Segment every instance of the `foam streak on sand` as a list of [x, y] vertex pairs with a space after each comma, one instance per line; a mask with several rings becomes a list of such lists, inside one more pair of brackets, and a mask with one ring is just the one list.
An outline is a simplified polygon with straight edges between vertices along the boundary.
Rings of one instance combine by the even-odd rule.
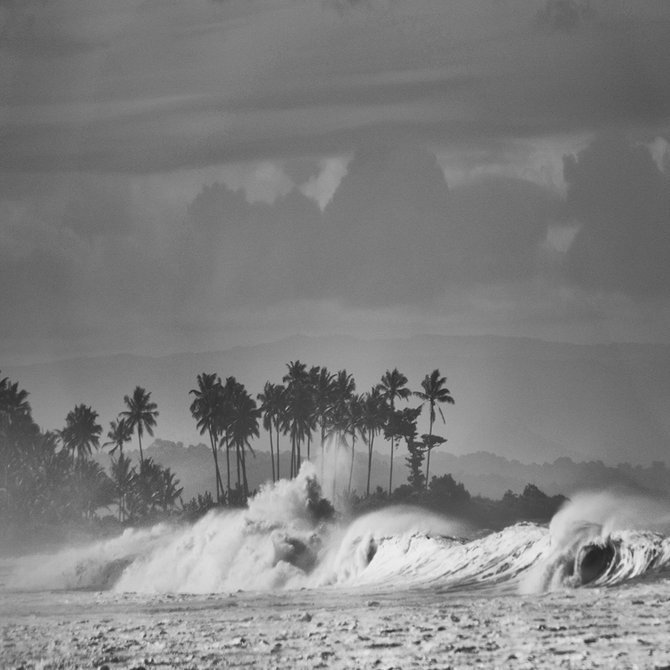
[[[429, 587], [441, 590], [489, 589], [495, 592], [535, 592], [590, 584], [613, 585], [638, 576], [663, 572], [670, 566], [670, 542], [665, 535], [668, 513], [650, 501], [595, 494], [575, 497], [554, 518], [549, 528], [529, 523], [516, 524], [499, 532], [474, 537], [467, 527], [456, 520], [411, 507], [391, 507], [364, 515], [350, 522], [323, 518], [315, 467], [306, 463], [296, 479], [266, 486], [243, 510], [213, 511], [191, 526], [160, 524], [148, 529], [129, 529], [116, 538], [67, 549], [50, 556], [33, 556], [22, 560], [10, 583], [18, 590], [77, 588], [112, 589], [118, 592], [171, 593], [221, 593], [244, 590], [294, 589], [308, 587]], [[658, 520], [652, 528], [649, 519]]]

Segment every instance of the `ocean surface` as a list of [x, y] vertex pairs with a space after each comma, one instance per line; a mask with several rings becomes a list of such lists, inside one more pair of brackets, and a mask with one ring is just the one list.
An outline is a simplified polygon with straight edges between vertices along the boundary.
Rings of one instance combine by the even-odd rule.
[[314, 588], [339, 589], [428, 588], [441, 591], [532, 594], [561, 589], [619, 585], [639, 577], [667, 576], [670, 565], [670, 512], [655, 501], [604, 493], [575, 495], [546, 526], [523, 522], [496, 532], [475, 531], [459, 520], [408, 506], [389, 507], [346, 522], [342, 517], [320, 520], [316, 504], [320, 491], [314, 467], [306, 463], [297, 479], [265, 487], [244, 510], [213, 511], [192, 525], [159, 524], [147, 529], [128, 529], [119, 537], [66, 548], [54, 553], [5, 560], [0, 569], [4, 591], [19, 592], [89, 590], [147, 594], [178, 593], [203, 594]]
[[72, 546], [48, 553], [0, 560], [0, 667], [51, 668], [103, 667], [116, 668], [312, 667], [496, 667], [669, 667], [670, 661], [667, 614], [670, 603], [670, 517], [666, 507], [652, 500], [602, 493], [575, 495], [546, 526], [523, 522], [494, 533], [473, 529], [459, 520], [400, 505], [348, 520], [344, 514], [330, 519], [319, 518], [317, 471], [308, 463], [296, 479], [265, 487], [244, 510], [213, 511], [192, 525], [159, 524], [147, 529], [128, 529], [119, 537]]

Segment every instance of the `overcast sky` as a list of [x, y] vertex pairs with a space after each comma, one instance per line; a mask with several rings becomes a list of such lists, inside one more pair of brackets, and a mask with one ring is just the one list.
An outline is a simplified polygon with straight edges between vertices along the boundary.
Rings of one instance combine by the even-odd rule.
[[120, 352], [155, 353], [212, 349], [277, 339], [293, 333], [394, 337], [419, 333], [520, 335], [579, 342], [670, 341], [670, 4], [664, 0], [607, 1], [421, 0], [0, 0], [0, 359], [7, 364], [65, 356]]

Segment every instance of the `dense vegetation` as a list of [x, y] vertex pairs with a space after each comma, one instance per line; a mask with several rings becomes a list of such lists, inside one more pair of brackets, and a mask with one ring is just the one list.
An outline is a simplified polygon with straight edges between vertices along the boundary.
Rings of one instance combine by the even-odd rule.
[[[293, 361], [280, 383], [267, 383], [255, 399], [234, 376], [223, 380], [215, 373], [198, 374], [195, 387], [189, 392], [190, 409], [198, 430], [208, 438], [212, 456], [214, 496], [208, 490], [184, 504], [176, 474], [143, 455], [142, 438], [153, 433], [159, 413], [150, 393], [138, 385], [123, 401], [123, 408], [109, 427], [106, 441], [101, 444], [102, 428], [98, 423], [98, 413], [86, 404], [77, 405], [66, 415], [63, 429], [43, 432], [34, 422], [27, 392], [7, 378], [0, 378], [0, 521], [3, 527], [28, 529], [63, 524], [99, 522], [99, 510], [113, 510], [119, 524], [148, 522], [178, 512], [191, 519], [216, 505], [245, 505], [250, 493], [247, 476], [247, 459], [255, 456], [251, 442], [260, 437], [261, 427], [268, 433], [272, 481], [297, 475], [303, 460], [319, 457], [322, 479], [326, 468], [336, 472], [338, 454], [343, 448], [348, 455], [348, 476], [337, 485], [353, 510], [360, 511], [395, 502], [409, 502], [438, 509], [459, 509], [467, 516], [485, 515], [487, 502], [472, 498], [450, 475], [430, 478], [430, 451], [447, 440], [434, 432], [438, 417], [445, 423], [442, 407], [455, 402], [438, 369], [425, 376], [418, 391], [410, 391], [407, 378], [397, 369], [384, 373], [379, 383], [365, 393], [357, 393], [355, 379], [345, 369], [333, 374], [325, 368]], [[533, 487], [519, 496], [509, 495], [503, 501], [505, 515], [548, 517], [561, 501], [547, 498]], [[387, 488], [369, 491], [375, 441], [382, 437], [389, 445], [390, 463]], [[359, 493], [351, 490], [356, 450], [361, 445], [367, 455], [366, 491]], [[403, 445], [408, 474], [407, 483], [393, 489], [393, 470], [396, 450]], [[108, 472], [90, 457], [99, 447], [109, 447], [110, 463]], [[140, 462], [133, 466], [123, 447], [136, 436]], [[283, 443], [291, 448], [288, 473], [280, 472], [280, 449]], [[428, 432], [418, 436], [417, 422], [425, 407], [428, 412]], [[413, 406], [406, 404], [413, 398], [419, 402]]]

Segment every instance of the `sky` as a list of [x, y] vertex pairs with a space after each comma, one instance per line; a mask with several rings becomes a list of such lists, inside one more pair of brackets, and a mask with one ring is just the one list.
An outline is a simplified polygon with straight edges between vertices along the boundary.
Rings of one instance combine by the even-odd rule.
[[411, 0], [0, 0], [0, 358], [5, 364], [123, 352], [147, 354], [215, 350], [302, 334], [344, 333], [365, 338], [407, 337], [418, 333], [523, 336], [573, 342], [670, 342], [670, 4], [663, 0], [546, 0]]

